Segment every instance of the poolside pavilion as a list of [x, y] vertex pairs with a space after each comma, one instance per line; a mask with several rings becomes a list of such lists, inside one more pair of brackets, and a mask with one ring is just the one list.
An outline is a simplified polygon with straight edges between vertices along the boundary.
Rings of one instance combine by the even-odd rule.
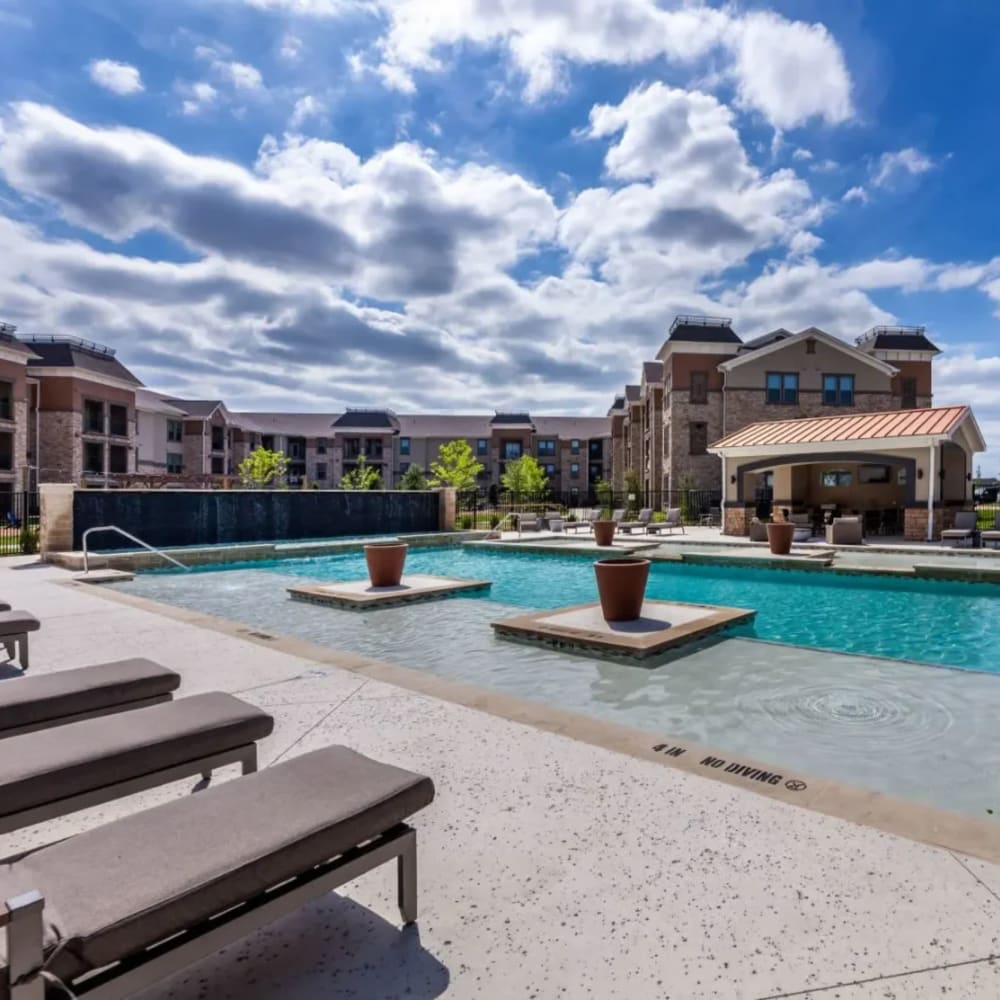
[[955, 510], [971, 508], [973, 456], [987, 447], [970, 407], [954, 406], [758, 422], [744, 427], [714, 443], [708, 450], [721, 458], [725, 514], [724, 534], [747, 535], [751, 519], [776, 507], [813, 513], [818, 520], [822, 514], [861, 514], [868, 533], [903, 535], [910, 540], [934, 540], [953, 523]]

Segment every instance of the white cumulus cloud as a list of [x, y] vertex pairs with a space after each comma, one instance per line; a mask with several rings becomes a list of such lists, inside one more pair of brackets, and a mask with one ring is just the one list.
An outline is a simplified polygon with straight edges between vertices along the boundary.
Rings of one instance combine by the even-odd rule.
[[931, 170], [935, 165], [932, 159], [925, 154], [912, 147], [907, 147], [897, 151], [883, 153], [880, 157], [874, 170], [872, 182], [876, 187], [892, 187], [902, 176], [917, 176]]
[[91, 80], [99, 86], [113, 93], [124, 96], [142, 92], [144, 87], [140, 72], [136, 67], [129, 64], [107, 59], [101, 59], [90, 62], [88, 69]]

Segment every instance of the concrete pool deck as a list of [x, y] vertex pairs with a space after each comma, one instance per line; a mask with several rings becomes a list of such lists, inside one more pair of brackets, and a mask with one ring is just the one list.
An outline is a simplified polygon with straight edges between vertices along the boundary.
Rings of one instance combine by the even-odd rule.
[[[65, 585], [71, 574], [22, 559], [0, 560], [0, 594], [40, 616], [44, 627], [32, 637], [33, 673], [130, 655], [148, 655], [182, 672], [184, 695], [215, 688], [235, 692], [275, 713], [277, 728], [261, 749], [263, 765], [333, 742], [430, 774], [438, 785], [438, 800], [416, 820], [421, 840], [421, 913], [418, 930], [398, 931], [391, 879], [378, 871], [142, 995], [145, 1000], [202, 996], [243, 1000], [345, 997], [596, 997], [760, 1000], [795, 996], [814, 1000], [953, 997], [971, 1000], [1000, 996], [1000, 866], [816, 812], [678, 767], [667, 746], [649, 758], [568, 736], [572, 721], [544, 708], [504, 707], [498, 695], [469, 691], [463, 704], [434, 695], [444, 688], [428, 677], [422, 691], [391, 666], [240, 626], [211, 625], [205, 616], [90, 587]], [[0, 853], [7, 855], [189, 791], [183, 783], [0, 838]]]

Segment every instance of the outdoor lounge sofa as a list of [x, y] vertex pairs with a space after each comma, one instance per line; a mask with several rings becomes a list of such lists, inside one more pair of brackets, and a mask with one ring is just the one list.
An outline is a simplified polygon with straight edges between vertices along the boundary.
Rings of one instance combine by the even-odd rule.
[[0, 681], [0, 740], [28, 732], [143, 707], [170, 700], [182, 681], [179, 674], [145, 658], [133, 658]]
[[8, 608], [0, 611], [0, 644], [5, 648], [8, 660], [17, 660], [22, 670], [26, 671], [29, 667], [28, 633], [36, 631], [40, 628], [40, 621], [28, 612], [20, 610], [12, 610]]
[[941, 541], [954, 541], [957, 547], [968, 541], [969, 546], [974, 545], [977, 526], [977, 513], [973, 511], [958, 511], [955, 515], [953, 528], [941, 531]]
[[435, 790], [430, 778], [371, 760], [343, 746], [317, 750], [208, 790], [127, 816], [36, 851], [0, 867], [0, 929], [6, 924], [6, 949], [0, 943], [0, 999], [5, 1000], [43, 1000], [46, 976], [54, 978], [82, 1000], [121, 1000], [233, 943], [383, 863], [397, 859], [398, 904], [405, 924], [417, 918], [416, 832], [403, 821], [432, 802]]
[[827, 544], [844, 545], [858, 545], [863, 544], [863, 524], [860, 516], [834, 518], [830, 524], [826, 526], [825, 534]]
[[[257, 770], [257, 742], [273, 731], [273, 717], [228, 693], [210, 692], [118, 714], [113, 719], [95, 718], [0, 740], [0, 834], [193, 775], [209, 778], [214, 768], [240, 762], [244, 774]], [[2, 683], [20, 684], [21, 679]]]
[[649, 534], [655, 534], [665, 531], [671, 535], [674, 529], [679, 528], [683, 535], [685, 531], [682, 518], [682, 513], [681, 508], [671, 508], [667, 510], [664, 521], [660, 522], [656, 522], [650, 521], [646, 529]]
[[995, 518], [994, 528], [982, 531], [980, 535], [982, 546], [989, 545], [995, 548], [1000, 542], [1000, 513]]
[[619, 524], [620, 530], [626, 533], [630, 533], [634, 530], [639, 531], [645, 531], [652, 520], [653, 508], [643, 508], [639, 512], [635, 521], [624, 521]]

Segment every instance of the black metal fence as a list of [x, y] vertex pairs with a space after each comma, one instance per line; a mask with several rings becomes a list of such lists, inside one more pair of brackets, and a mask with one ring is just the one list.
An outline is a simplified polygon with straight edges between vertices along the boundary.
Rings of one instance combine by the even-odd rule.
[[622, 509], [631, 520], [645, 507], [654, 511], [654, 516], [675, 508], [681, 510], [681, 520], [687, 524], [706, 524], [722, 526], [721, 490], [689, 490], [667, 491], [645, 490], [633, 493], [613, 490], [547, 491], [536, 493], [487, 492], [475, 491], [459, 492], [457, 496], [457, 515], [459, 526], [469, 528], [493, 528], [520, 512], [543, 513], [558, 510], [561, 514], [585, 517], [592, 509], [601, 509], [609, 518], [614, 510]]
[[37, 553], [39, 544], [39, 498], [36, 492], [0, 492], [0, 556]]

